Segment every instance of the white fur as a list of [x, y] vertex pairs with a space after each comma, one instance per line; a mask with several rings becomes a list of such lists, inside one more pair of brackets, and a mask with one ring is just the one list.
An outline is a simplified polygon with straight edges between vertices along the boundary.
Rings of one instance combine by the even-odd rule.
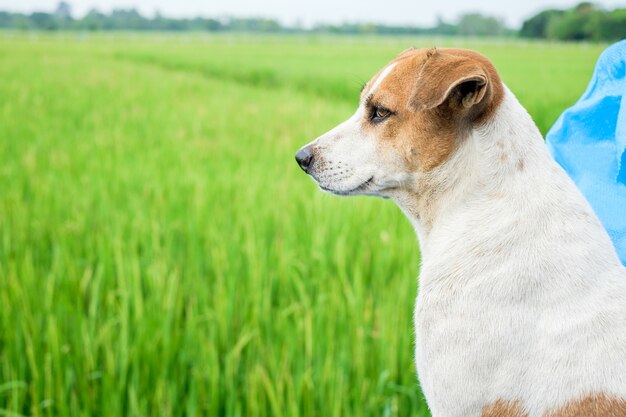
[[423, 261], [420, 273], [420, 288], [415, 309], [416, 361], [421, 384], [434, 417], [478, 417], [482, 407], [498, 399], [520, 401], [532, 417], [539, 417], [549, 410], [589, 394], [602, 392], [626, 398], [626, 272], [616, 254], [609, 237], [591, 208], [568, 176], [552, 159], [534, 122], [507, 88], [504, 99], [492, 121], [474, 132], [452, 159], [437, 168], [434, 175], [448, 182], [455, 177], [454, 185], [441, 196], [440, 211], [428, 233], [424, 233], [417, 219], [412, 219], [418, 232]]
[[[538, 417], [573, 400], [598, 392], [626, 398], [626, 272], [598, 218], [569, 177], [552, 159], [534, 122], [507, 88], [494, 117], [472, 132], [446, 162], [428, 173], [405, 173], [392, 152], [363, 129], [364, 103], [352, 118], [310, 144], [317, 149], [317, 166], [310, 171], [322, 188], [341, 195], [368, 194], [392, 197], [410, 219], [418, 235], [423, 259], [420, 272], [420, 287], [415, 310], [415, 359], [421, 385], [434, 417], [479, 417], [482, 408], [498, 400], [520, 401], [530, 417]], [[413, 194], [394, 191], [404, 184], [425, 180], [438, 190], [435, 213], [426, 224], [417, 213]], [[374, 87], [393, 69], [392, 65], [384, 70]]]
[[382, 82], [389, 74], [395, 67], [398, 63], [393, 63], [384, 68], [383, 70], [379, 76], [375, 81], [372, 86], [370, 90], [370, 94], [373, 94], [378, 88]]

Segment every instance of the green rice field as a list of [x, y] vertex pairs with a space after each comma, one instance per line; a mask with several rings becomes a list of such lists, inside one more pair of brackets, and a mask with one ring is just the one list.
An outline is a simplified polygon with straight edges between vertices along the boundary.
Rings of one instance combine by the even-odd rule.
[[292, 157], [297, 149], [346, 118], [354, 111], [361, 84], [406, 47], [456, 46], [477, 49], [492, 59], [506, 84], [518, 96], [545, 134], [560, 113], [582, 95], [603, 45], [533, 43], [496, 40], [299, 36], [120, 34], [32, 34], [0, 33], [0, 416], [77, 416], [356, 417], [429, 416], [413, 365], [412, 309], [418, 285], [419, 249], [412, 227], [391, 201], [364, 197], [346, 199], [323, 194], [300, 170]]

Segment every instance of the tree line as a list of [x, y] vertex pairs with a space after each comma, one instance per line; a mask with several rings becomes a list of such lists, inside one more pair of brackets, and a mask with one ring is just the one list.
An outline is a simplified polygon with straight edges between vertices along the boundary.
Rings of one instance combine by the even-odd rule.
[[603, 9], [591, 2], [584, 2], [569, 10], [551, 9], [542, 11], [524, 22], [520, 31], [520, 36], [530, 38], [538, 38], [558, 40], [588, 40], [599, 41], [606, 40], [610, 41], [626, 38], [626, 8], [616, 9], [608, 11]]
[[312, 33], [359, 34], [447, 35], [470, 36], [503, 36], [515, 34], [513, 30], [507, 28], [501, 19], [476, 13], [463, 14], [456, 23], [447, 23], [440, 18], [435, 26], [428, 28], [412, 26], [399, 26], [369, 23], [346, 23], [337, 25], [321, 24], [306, 28], [298, 24], [290, 26], [284, 25], [277, 20], [266, 18], [208, 18], [202, 17], [182, 19], [169, 18], [158, 13], [153, 17], [145, 17], [135, 9], [114, 9], [109, 14], [93, 9], [81, 18], [73, 18], [70, 5], [62, 0], [54, 12], [36, 12], [29, 14], [0, 12], [0, 28], [20, 30], [44, 30], [48, 31], [67, 30], [110, 31], [119, 30], [142, 31], [191, 31], [293, 33], [303, 32]]
[[462, 15], [454, 22], [447, 22], [439, 18], [433, 27], [402, 26], [371, 23], [347, 23], [335, 25], [319, 24], [312, 27], [304, 27], [298, 24], [289, 26], [268, 18], [208, 18], [204, 17], [176, 19], [167, 17], [157, 13], [152, 17], [145, 17], [135, 9], [115, 9], [108, 13], [103, 13], [94, 8], [81, 18], [73, 18], [70, 3], [61, 1], [54, 12], [36, 12], [29, 14], [5, 12], [0, 11], [0, 29], [60, 31], [71, 30], [96, 31], [189, 31], [234, 32], [297, 33], [416, 35], [475, 36], [493, 37], [516, 36], [560, 40], [613, 40], [626, 38], [626, 9], [605, 10], [592, 3], [584, 2], [569, 10], [552, 9], [543, 11], [525, 21], [519, 31], [507, 27], [502, 19], [477, 13], [467, 13]]

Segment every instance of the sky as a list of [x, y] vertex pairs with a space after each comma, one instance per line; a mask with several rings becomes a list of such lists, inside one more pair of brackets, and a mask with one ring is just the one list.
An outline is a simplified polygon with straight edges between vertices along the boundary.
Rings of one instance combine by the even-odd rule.
[[[275, 18], [286, 24], [301, 23], [309, 26], [316, 23], [369, 22], [418, 26], [429, 26], [435, 24], [438, 16], [448, 21], [453, 21], [464, 12], [479, 12], [503, 18], [510, 27], [519, 27], [525, 19], [546, 8], [569, 8], [583, 0], [479, 0], [470, 2], [466, 0], [439, 0], [435, 1], [403, 0], [217, 0], [66, 0], [72, 7], [74, 16], [81, 16], [94, 7], [106, 13], [113, 8], [137, 8], [143, 15], [152, 16], [157, 10], [164, 15], [174, 17], [191, 17], [195, 16], [216, 17], [234, 16], [239, 17], [266, 17]], [[59, 0], [0, 0], [0, 10], [20, 12], [45, 11], [54, 10]], [[606, 8], [626, 7], [626, 0], [600, 0], [594, 2]]]

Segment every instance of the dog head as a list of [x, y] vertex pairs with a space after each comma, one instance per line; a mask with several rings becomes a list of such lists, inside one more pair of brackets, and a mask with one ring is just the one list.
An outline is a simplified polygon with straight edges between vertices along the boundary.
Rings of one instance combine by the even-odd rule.
[[316, 180], [321, 189], [337, 195], [371, 195], [391, 197], [400, 192], [419, 192], [417, 179], [445, 163], [453, 154], [461, 142], [475, 126], [488, 118], [494, 111], [502, 95], [503, 87], [493, 66], [486, 58], [476, 52], [457, 49], [411, 49], [402, 53], [377, 73], [363, 88], [358, 108], [352, 117], [299, 150], [295, 157], [301, 168]]

